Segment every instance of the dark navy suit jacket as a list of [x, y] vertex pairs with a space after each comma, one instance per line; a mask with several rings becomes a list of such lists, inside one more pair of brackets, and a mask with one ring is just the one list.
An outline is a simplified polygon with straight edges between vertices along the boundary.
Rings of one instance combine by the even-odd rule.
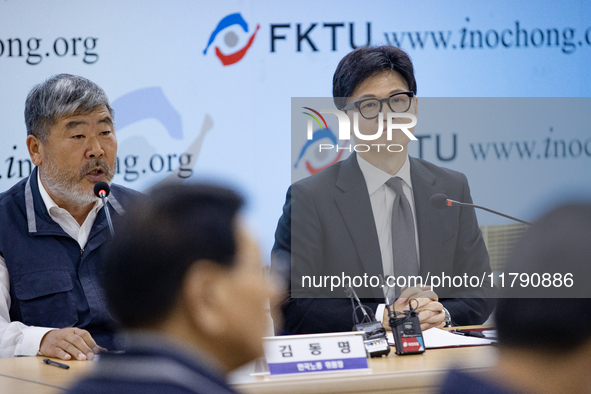
[[228, 386], [222, 373], [214, 366], [215, 360], [199, 356], [197, 349], [190, 350], [168, 340], [162, 335], [144, 334], [135, 334], [128, 337], [126, 351], [122, 354], [102, 354], [94, 371], [86, 378], [76, 384], [68, 393], [75, 394], [192, 394], [237, 394]]
[[[337, 293], [327, 294], [325, 289], [301, 289], [302, 276], [314, 276], [341, 275], [344, 270], [350, 275], [379, 275], [383, 273], [378, 237], [366, 183], [354, 153], [349, 158], [292, 185], [288, 191], [283, 213], [278, 223], [272, 255], [272, 269], [285, 279], [293, 295], [283, 303], [284, 330], [292, 334], [345, 331], [351, 330], [353, 323], [351, 301], [345, 298], [342, 288]], [[420, 259], [420, 275], [425, 279], [430, 275], [471, 275], [481, 277], [491, 272], [489, 258], [473, 208], [436, 209], [429, 202], [431, 195], [444, 192], [450, 199], [472, 203], [467, 178], [459, 172], [439, 167], [420, 159], [410, 158], [410, 167], [418, 232]], [[442, 303], [449, 311], [455, 325], [483, 324], [494, 307], [494, 300], [488, 299], [490, 293], [487, 288], [461, 288], [446, 292], [435, 288]], [[357, 289], [365, 304], [375, 311], [378, 304], [384, 302], [382, 288]]]
[[441, 394], [516, 394], [516, 392], [510, 391], [494, 384], [463, 372], [456, 370], [452, 370], [446, 377], [438, 392]]

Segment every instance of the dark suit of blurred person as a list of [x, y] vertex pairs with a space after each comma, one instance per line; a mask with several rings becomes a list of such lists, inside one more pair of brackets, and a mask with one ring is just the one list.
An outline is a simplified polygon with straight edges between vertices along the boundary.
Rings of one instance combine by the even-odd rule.
[[[570, 204], [554, 209], [537, 220], [516, 244], [506, 263], [505, 274], [518, 273], [520, 278], [513, 287], [506, 281], [495, 311], [495, 322], [497, 331], [499, 350], [497, 366], [476, 376], [469, 375], [459, 371], [452, 371], [445, 380], [440, 390], [442, 394], [485, 393], [489, 394], [530, 393], [552, 394], [557, 393], [579, 394], [591, 392], [591, 293], [589, 285], [591, 278], [591, 204]], [[522, 274], [534, 279], [538, 275], [542, 281], [544, 273], [550, 275], [549, 281], [535, 285], [522, 287]]]

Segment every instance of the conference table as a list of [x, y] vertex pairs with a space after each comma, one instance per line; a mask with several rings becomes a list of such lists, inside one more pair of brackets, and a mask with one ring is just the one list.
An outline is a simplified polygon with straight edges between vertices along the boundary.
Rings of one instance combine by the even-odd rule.
[[[251, 363], [230, 375], [230, 382], [235, 389], [244, 393], [370, 393], [424, 393], [435, 392], [439, 383], [448, 369], [453, 367], [474, 373], [482, 373], [495, 364], [497, 349], [493, 346], [474, 346], [456, 348], [428, 349], [424, 354], [399, 356], [391, 351], [388, 357], [371, 359], [371, 371], [359, 372], [318, 373], [305, 376], [299, 375], [292, 375], [280, 377], [272, 376], [253, 376], [254, 367]], [[61, 394], [78, 379], [92, 371], [96, 362], [80, 361], [61, 362], [70, 365], [69, 370], [43, 364], [43, 357], [19, 357], [0, 360], [0, 394], [38, 393], [43, 394]]]

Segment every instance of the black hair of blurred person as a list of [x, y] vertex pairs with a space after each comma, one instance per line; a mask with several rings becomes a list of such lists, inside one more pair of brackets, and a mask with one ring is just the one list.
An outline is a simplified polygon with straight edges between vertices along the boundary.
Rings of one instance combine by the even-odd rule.
[[338, 65], [333, 77], [333, 96], [336, 107], [341, 110], [346, 104], [346, 98], [350, 97], [358, 86], [364, 81], [375, 74], [386, 71], [395, 71], [399, 73], [407, 83], [408, 89], [416, 95], [417, 91], [417, 86], [414, 74], [414, 68], [411, 60], [407, 53], [396, 47], [388, 45], [382, 46], [366, 46], [357, 48], [345, 56]]
[[[506, 298], [498, 300], [495, 315], [496, 325], [500, 347], [547, 352], [568, 353], [591, 340], [591, 298]], [[591, 264], [591, 204], [568, 204], [553, 210], [538, 219], [516, 244], [507, 261], [505, 272], [528, 273], [541, 273], [572, 272], [574, 283], [587, 287], [589, 283], [581, 283], [589, 279], [588, 275]]]
[[243, 198], [232, 190], [210, 185], [179, 185], [159, 188], [126, 212], [120, 226], [116, 227], [114, 238], [107, 256], [104, 277], [105, 290], [111, 313], [125, 329], [146, 328], [165, 320], [178, 298], [187, 269], [198, 260], [207, 260], [225, 266], [232, 266], [237, 252], [236, 231], [236, 217], [244, 203]]

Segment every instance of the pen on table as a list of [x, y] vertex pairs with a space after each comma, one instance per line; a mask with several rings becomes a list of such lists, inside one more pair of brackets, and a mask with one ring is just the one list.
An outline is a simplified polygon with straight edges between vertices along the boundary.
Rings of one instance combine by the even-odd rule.
[[455, 329], [457, 330], [453, 330], [454, 335], [455, 334], [467, 336], [482, 338], [483, 338], [487, 337], [483, 334], [479, 332], [475, 331], [464, 330], [460, 329]]
[[70, 368], [69, 365], [64, 364], [48, 359], [43, 359], [43, 362], [46, 364], [55, 366], [61, 368], [65, 369], [69, 369]]

